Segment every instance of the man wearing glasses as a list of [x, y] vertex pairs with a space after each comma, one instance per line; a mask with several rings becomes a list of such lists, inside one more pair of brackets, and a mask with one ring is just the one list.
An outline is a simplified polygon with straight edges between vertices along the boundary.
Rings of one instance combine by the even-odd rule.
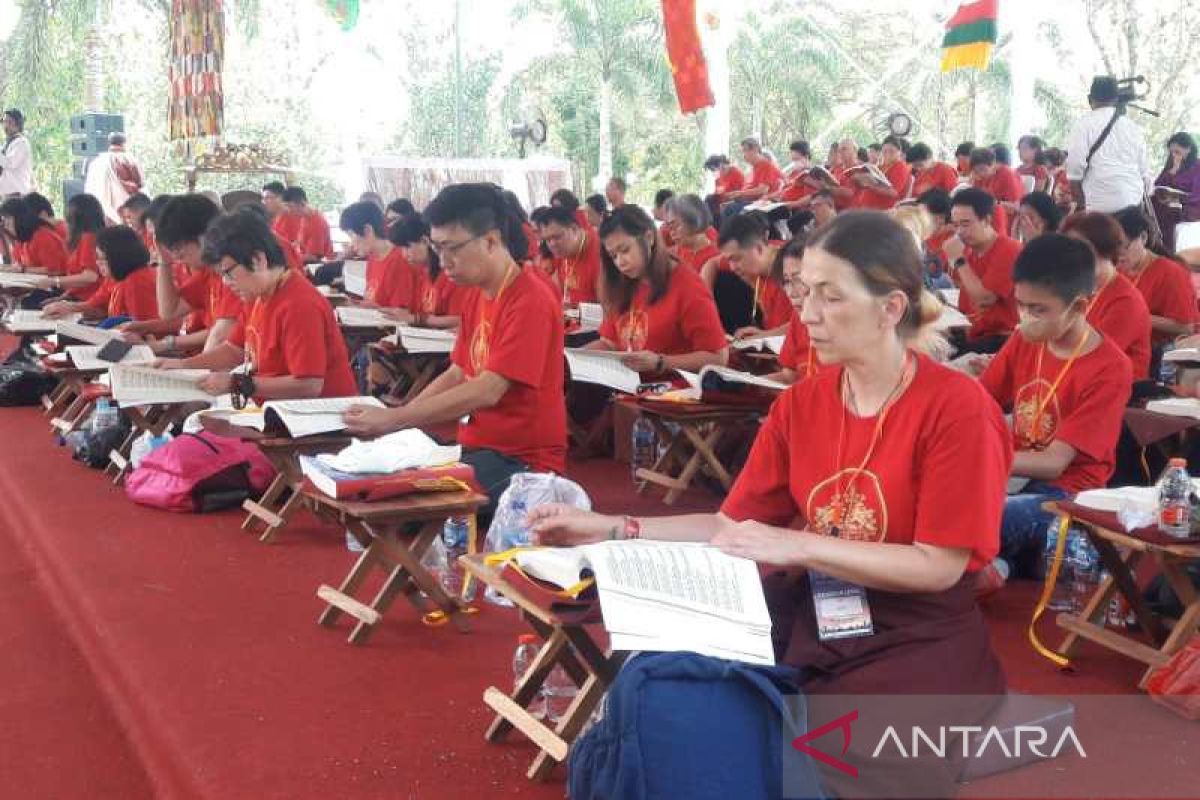
[[[203, 235], [203, 258], [213, 266], [220, 279], [249, 308], [223, 345], [193, 358], [162, 363], [165, 368], [209, 369], [214, 371], [202, 380], [199, 387], [213, 395], [231, 394], [235, 407], [251, 400], [291, 399], [356, 396], [357, 392], [345, 344], [329, 303], [301, 273], [288, 268], [284, 254], [263, 216], [246, 209], [218, 217]], [[229, 370], [245, 364], [245, 374], [231, 375]]]
[[464, 448], [463, 461], [472, 465], [491, 502], [482, 512], [488, 515], [513, 475], [527, 470], [562, 473], [565, 469], [566, 415], [564, 394], [563, 319], [559, 299], [522, 261], [527, 248], [521, 222], [505, 202], [498, 187], [488, 184], [463, 184], [446, 187], [424, 212], [431, 227], [429, 241], [450, 279], [460, 286], [480, 289], [463, 307], [462, 321], [449, 368], [412, 401], [397, 409], [354, 407], [346, 413], [347, 429], [354, 434], [374, 436], [406, 428], [425, 428], [442, 423], [459, 420], [458, 441]]
[[542, 210], [536, 221], [540, 235], [554, 258], [554, 277], [562, 292], [563, 304], [573, 306], [586, 302], [591, 303], [597, 302], [601, 265], [599, 236], [594, 229], [586, 229], [581, 225], [572, 211], [557, 207], [550, 207]]
[[954, 342], [959, 352], [996, 353], [1014, 330], [1018, 321], [1012, 278], [1013, 266], [1020, 251], [1020, 243], [995, 231], [991, 223], [997, 202], [989, 193], [977, 188], [965, 188], [952, 198], [951, 225], [955, 232], [943, 245], [952, 277], [960, 289], [959, 308], [972, 322], [965, 334], [955, 331]]

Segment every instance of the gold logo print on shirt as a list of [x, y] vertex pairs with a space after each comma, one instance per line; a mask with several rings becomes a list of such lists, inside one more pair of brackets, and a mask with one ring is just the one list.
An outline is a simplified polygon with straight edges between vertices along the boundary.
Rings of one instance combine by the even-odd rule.
[[638, 309], [632, 309], [623, 316], [619, 336], [619, 344], [624, 348], [635, 351], [644, 350], [648, 337], [648, 316], [646, 312]]
[[1042, 378], [1037, 378], [1019, 389], [1016, 393], [1013, 406], [1013, 432], [1018, 450], [1040, 450], [1053, 440], [1057, 427], [1057, 420], [1061, 417], [1057, 395], [1051, 395], [1051, 384]]
[[477, 326], [473, 334], [470, 347], [470, 358], [473, 372], [476, 376], [481, 373], [488, 360], [490, 352], [490, 336], [492, 325], [488, 320], [481, 320]]
[[815, 486], [809, 494], [806, 504], [806, 515], [812, 530], [827, 536], [835, 526], [840, 538], [856, 541], [882, 542], [886, 539], [888, 524], [887, 506], [878, 477], [871, 471], [848, 468], [840, 471]]

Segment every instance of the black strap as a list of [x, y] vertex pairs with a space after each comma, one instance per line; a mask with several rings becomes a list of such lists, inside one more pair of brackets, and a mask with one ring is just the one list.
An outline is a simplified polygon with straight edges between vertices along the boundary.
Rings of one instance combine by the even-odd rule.
[[1114, 108], [1113, 114], [1095, 142], [1092, 145], [1085, 159], [1085, 168], [1081, 178], [1081, 182], [1087, 175], [1090, 170], [1091, 161], [1095, 154], [1107, 139], [1121, 114], [1120, 108]]

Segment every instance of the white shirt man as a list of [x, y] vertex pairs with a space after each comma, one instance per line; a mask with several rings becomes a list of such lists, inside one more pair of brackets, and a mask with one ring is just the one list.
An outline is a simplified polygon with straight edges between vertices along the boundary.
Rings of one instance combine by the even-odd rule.
[[142, 190], [143, 180], [138, 162], [125, 149], [126, 139], [123, 133], [112, 133], [109, 137], [109, 150], [96, 156], [88, 165], [85, 180], [85, 192], [98, 198], [110, 224], [121, 224], [119, 210], [133, 194]]
[[1116, 87], [1114, 80], [1097, 78], [1088, 99], [1094, 108], [1075, 124], [1068, 142], [1068, 157], [1065, 164], [1067, 176], [1073, 187], [1082, 184], [1085, 210], [1111, 213], [1133, 205], [1140, 205], [1150, 184], [1151, 176], [1143, 136], [1135, 124], [1123, 115], [1117, 118], [1108, 136], [1096, 151], [1087, 169], [1087, 155], [1115, 113]]
[[28, 194], [32, 189], [32, 155], [29, 142], [23, 132], [24, 120], [20, 110], [10, 109], [3, 114], [3, 128], [7, 138], [0, 150], [0, 198], [15, 194]]

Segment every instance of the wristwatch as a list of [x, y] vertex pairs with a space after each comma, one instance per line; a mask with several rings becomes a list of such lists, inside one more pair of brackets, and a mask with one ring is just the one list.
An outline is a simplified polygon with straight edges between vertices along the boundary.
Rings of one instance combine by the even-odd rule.
[[235, 409], [239, 410], [245, 407], [247, 403], [256, 393], [256, 383], [252, 375], [248, 374], [239, 374], [234, 376], [231, 392], [231, 401]]
[[953, 261], [952, 266], [955, 270], [959, 269], [967, 265], [967, 258], [961, 256]]

